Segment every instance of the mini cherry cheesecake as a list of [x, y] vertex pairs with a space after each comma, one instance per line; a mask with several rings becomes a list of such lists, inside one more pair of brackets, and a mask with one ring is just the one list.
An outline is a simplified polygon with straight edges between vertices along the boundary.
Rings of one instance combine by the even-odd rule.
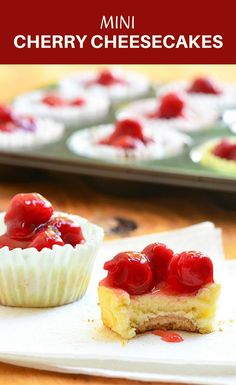
[[218, 81], [210, 77], [206, 76], [200, 76], [188, 81], [181, 81], [171, 82], [161, 87], [157, 91], [159, 95], [164, 95], [170, 92], [186, 92], [189, 98], [192, 102], [196, 102], [200, 106], [210, 108], [222, 109], [234, 106], [236, 105], [236, 84], [232, 83], [227, 83]]
[[87, 289], [95, 257], [103, 237], [103, 232], [101, 228], [90, 223], [84, 218], [77, 216], [55, 211], [51, 203], [38, 193], [21, 193], [13, 197], [6, 212], [0, 215], [0, 303], [4, 305], [26, 307], [47, 307], [61, 305], [75, 301], [81, 298]]
[[60, 139], [63, 134], [64, 130], [63, 125], [48, 119], [39, 119], [17, 113], [11, 106], [5, 105], [0, 105], [0, 148], [8, 150], [12, 148], [28, 147], [40, 145], [52, 142]]
[[129, 339], [140, 333], [152, 330], [179, 330], [202, 333], [209, 333], [213, 331], [217, 305], [220, 289], [220, 285], [214, 281], [213, 264], [209, 256], [197, 251], [186, 251], [176, 254], [163, 243], [154, 243], [146, 246], [141, 252], [129, 251], [119, 253], [112, 259], [104, 264], [104, 268], [107, 272], [107, 276], [99, 284], [98, 293], [102, 319], [104, 324], [125, 339]]
[[190, 132], [210, 127], [215, 124], [215, 123], [218, 118], [218, 113], [214, 110], [208, 111], [190, 100], [187, 94], [183, 92], [169, 92], [156, 99], [145, 99], [133, 102], [129, 104], [118, 112], [118, 118], [122, 119], [126, 117], [128, 118], [137, 117], [147, 124], [155, 124], [159, 126], [163, 125], [183, 131]]
[[227, 138], [222, 138], [207, 142], [202, 145], [197, 149], [193, 151], [193, 158], [195, 158], [195, 153], [200, 162], [202, 165], [215, 170], [221, 172], [225, 174], [231, 174], [236, 175], [236, 137], [229, 137]]
[[55, 89], [54, 91], [50, 90], [41, 90], [21, 95], [15, 100], [14, 107], [18, 112], [32, 115], [38, 117], [50, 118], [56, 121], [61, 122], [68, 127], [78, 126], [82, 124], [101, 120], [105, 118], [109, 112], [110, 106], [108, 99], [104, 96], [92, 95], [87, 92], [82, 91], [80, 92], [65, 92]]
[[70, 150], [79, 155], [90, 157], [117, 159], [159, 159], [176, 155], [182, 152], [186, 146], [190, 143], [190, 139], [185, 135], [167, 127], [159, 127], [143, 124], [141, 120], [132, 118], [118, 120], [113, 124], [99, 126], [87, 129], [83, 129], [77, 132], [70, 137], [68, 143]]
[[99, 71], [83, 72], [75, 74], [63, 79], [60, 84], [62, 90], [72, 92], [70, 91], [78, 92], [81, 90], [88, 92], [96, 93], [108, 97], [110, 101], [115, 102], [142, 96], [146, 94], [150, 91], [150, 83], [143, 75], [135, 73], [128, 73], [116, 68], [105, 68]]

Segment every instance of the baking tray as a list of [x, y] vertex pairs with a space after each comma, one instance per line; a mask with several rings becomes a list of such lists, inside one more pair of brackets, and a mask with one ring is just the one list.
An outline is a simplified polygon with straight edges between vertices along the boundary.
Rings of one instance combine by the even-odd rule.
[[[227, 175], [217, 171], [208, 169], [192, 161], [190, 155], [191, 149], [206, 141], [217, 137], [232, 136], [232, 134], [220, 118], [216, 125], [212, 128], [189, 134], [193, 141], [193, 145], [187, 148], [180, 155], [159, 160], [151, 160], [145, 161], [129, 160], [126, 162], [118, 160], [104, 160], [87, 158], [73, 154], [68, 148], [66, 143], [71, 134], [79, 129], [84, 128], [81, 126], [71, 129], [67, 129], [63, 137], [60, 141], [42, 146], [37, 148], [5, 151], [0, 152], [0, 165], [20, 166], [31, 168], [63, 172], [89, 176], [94, 177], [110, 178], [120, 180], [141, 182], [190, 187], [220, 191], [231, 192], [236, 192], [236, 175]], [[108, 123], [114, 121], [115, 115], [115, 109], [122, 107], [118, 104], [113, 109], [107, 119], [99, 123]], [[50, 85], [47, 89], [52, 90], [56, 85]], [[154, 92], [150, 92], [149, 96]], [[97, 125], [93, 124], [89, 126]]]

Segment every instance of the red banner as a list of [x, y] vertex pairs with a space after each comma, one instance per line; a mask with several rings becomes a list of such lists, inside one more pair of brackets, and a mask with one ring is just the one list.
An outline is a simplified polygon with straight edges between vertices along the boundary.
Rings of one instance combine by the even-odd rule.
[[126, 0], [111, 1], [101, 0], [92, 2], [69, 0], [65, 2], [42, 0], [38, 1], [5, 2], [1, 6], [0, 41], [0, 64], [11, 64], [41, 63], [50, 64], [140, 64], [232, 64], [236, 63], [236, 0], [226, 0], [221, 2], [214, 0], [161, 0], [136, 1]]

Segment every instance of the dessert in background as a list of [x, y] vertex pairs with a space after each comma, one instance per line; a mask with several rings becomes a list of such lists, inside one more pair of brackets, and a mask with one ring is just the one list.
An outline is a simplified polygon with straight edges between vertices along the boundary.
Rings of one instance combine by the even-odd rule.
[[220, 288], [220, 284], [214, 282], [213, 263], [209, 257], [197, 251], [185, 251], [177, 255], [163, 243], [154, 243], [146, 246], [141, 252], [131, 251], [121, 252], [104, 264], [104, 268], [107, 272], [107, 276], [99, 284], [98, 293], [102, 319], [104, 324], [125, 339], [133, 338], [136, 334], [152, 330], [178, 330], [202, 333], [209, 333], [213, 331]]
[[61, 80], [60, 86], [63, 91], [74, 92], [79, 92], [83, 91], [95, 93], [106, 96], [113, 102], [117, 102], [138, 97], [143, 96], [149, 92], [151, 88], [150, 82], [144, 75], [136, 73], [125, 72], [118, 68], [109, 68], [98, 71], [82, 72], [73, 74]]
[[220, 138], [209, 141], [200, 146], [192, 151], [191, 156], [193, 160], [198, 162], [206, 168], [213, 169], [227, 175], [236, 175], [236, 137], [227, 137], [225, 138]]
[[49, 118], [62, 123], [69, 127], [75, 127], [85, 123], [96, 122], [106, 118], [109, 112], [110, 104], [107, 98], [102, 95], [93, 95], [85, 92], [75, 93], [76, 92], [68, 93], [57, 90], [45, 90], [34, 91], [17, 97], [14, 103], [14, 108], [17, 112], [34, 116], [39, 117]]
[[164, 85], [160, 87], [157, 91], [158, 95], [164, 95], [170, 92], [186, 92], [189, 98], [193, 100], [194, 102], [206, 107], [211, 108], [223, 109], [232, 107], [236, 105], [236, 84], [219, 81], [207, 76], [199, 76], [188, 81], [184, 80], [171, 82]]
[[183, 92], [169, 92], [159, 98], [145, 99], [133, 102], [118, 111], [118, 118], [126, 118], [138, 117], [143, 122], [155, 124], [159, 126], [163, 125], [183, 131], [187, 132], [196, 131], [211, 127], [215, 124], [218, 118], [218, 113], [213, 109], [210, 110], [200, 106], [189, 99], [187, 94]]
[[63, 305], [80, 299], [87, 289], [95, 257], [103, 237], [103, 230], [99, 227], [90, 223], [84, 218], [74, 215], [55, 211], [51, 203], [38, 193], [21, 193], [13, 197], [6, 212], [0, 215], [0, 304], [9, 306], [30, 307], [46, 307]]
[[0, 150], [8, 150], [20, 148], [31, 147], [45, 144], [59, 140], [63, 136], [64, 128], [63, 124], [57, 123], [52, 120], [48, 119], [42, 119], [18, 113], [10, 106], [6, 105], [0, 105]]
[[160, 127], [144, 124], [139, 119], [128, 119], [118, 120], [112, 124], [102, 125], [90, 128], [80, 130], [73, 134], [68, 140], [68, 145], [71, 151], [81, 156], [105, 159], [119, 159], [124, 160], [131, 159], [136, 160], [161, 159], [167, 157], [174, 156], [182, 152], [191, 141], [188, 136], [167, 127], [160, 126]]

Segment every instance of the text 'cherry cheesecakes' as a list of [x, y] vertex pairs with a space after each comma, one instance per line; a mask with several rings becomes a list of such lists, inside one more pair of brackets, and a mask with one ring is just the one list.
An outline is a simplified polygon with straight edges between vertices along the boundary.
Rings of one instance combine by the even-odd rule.
[[168, 127], [158, 127], [151, 124], [144, 124], [138, 119], [126, 119], [118, 120], [112, 124], [98, 126], [80, 130], [72, 135], [68, 141], [68, 145], [71, 151], [79, 155], [96, 158], [128, 160], [129, 159], [137, 160], [159, 159], [177, 155], [183, 151], [191, 141], [187, 135], [173, 130]]
[[198, 161], [202, 165], [208, 168], [221, 172], [225, 174], [229, 174], [236, 175], [236, 137], [227, 137], [225, 138], [221, 138], [212, 140], [205, 143], [196, 149], [192, 150], [192, 159]]
[[35, 118], [29, 115], [25, 115], [17, 113], [11, 106], [4, 105], [0, 105], [0, 148], [4, 150], [15, 149], [23, 147], [32, 147], [45, 144], [56, 141], [62, 137], [64, 130], [64, 126], [49, 119], [43, 119]]
[[76, 73], [65, 78], [60, 82], [60, 86], [63, 92], [79, 92], [84, 91], [102, 96], [106, 96], [111, 102], [117, 102], [142, 96], [148, 93], [151, 87], [147, 78], [141, 74], [123, 71], [119, 68], [105, 68], [99, 71], [92, 71]]
[[140, 100], [129, 103], [128, 105], [118, 111], [117, 115], [119, 119], [137, 117], [143, 122], [155, 124], [159, 126], [163, 125], [175, 129], [186, 132], [196, 131], [213, 126], [218, 118], [218, 113], [213, 109], [207, 109], [203, 106], [191, 100], [188, 96], [186, 92], [176, 92], [169, 92], [157, 98], [153, 98]]
[[104, 263], [104, 269], [108, 272], [107, 277], [100, 282], [98, 290], [99, 301], [103, 323], [123, 338], [129, 339], [140, 333], [152, 330], [178, 330], [202, 333], [209, 333], [213, 331], [218, 299], [220, 291], [220, 284], [214, 282], [212, 261], [208, 256], [196, 251], [188, 251], [176, 254], [164, 244], [155, 243], [149, 245], [141, 252], [128, 251], [117, 254], [113, 259]]
[[49, 118], [62, 123], [67, 127], [72, 127], [87, 123], [103, 120], [109, 112], [110, 106], [109, 100], [104, 96], [97, 97], [99, 96], [85, 92], [69, 93], [63, 92], [57, 89], [53, 90], [43, 90], [35, 91], [18, 96], [14, 102], [14, 107], [17, 112], [43, 118]]
[[12, 199], [6, 212], [0, 215], [0, 304], [12, 306], [31, 307], [45, 307], [62, 305], [80, 299], [87, 289], [95, 257], [103, 237], [103, 230], [99, 227], [90, 223], [84, 218], [77, 216], [55, 211], [50, 202], [37, 193], [16, 194]]

